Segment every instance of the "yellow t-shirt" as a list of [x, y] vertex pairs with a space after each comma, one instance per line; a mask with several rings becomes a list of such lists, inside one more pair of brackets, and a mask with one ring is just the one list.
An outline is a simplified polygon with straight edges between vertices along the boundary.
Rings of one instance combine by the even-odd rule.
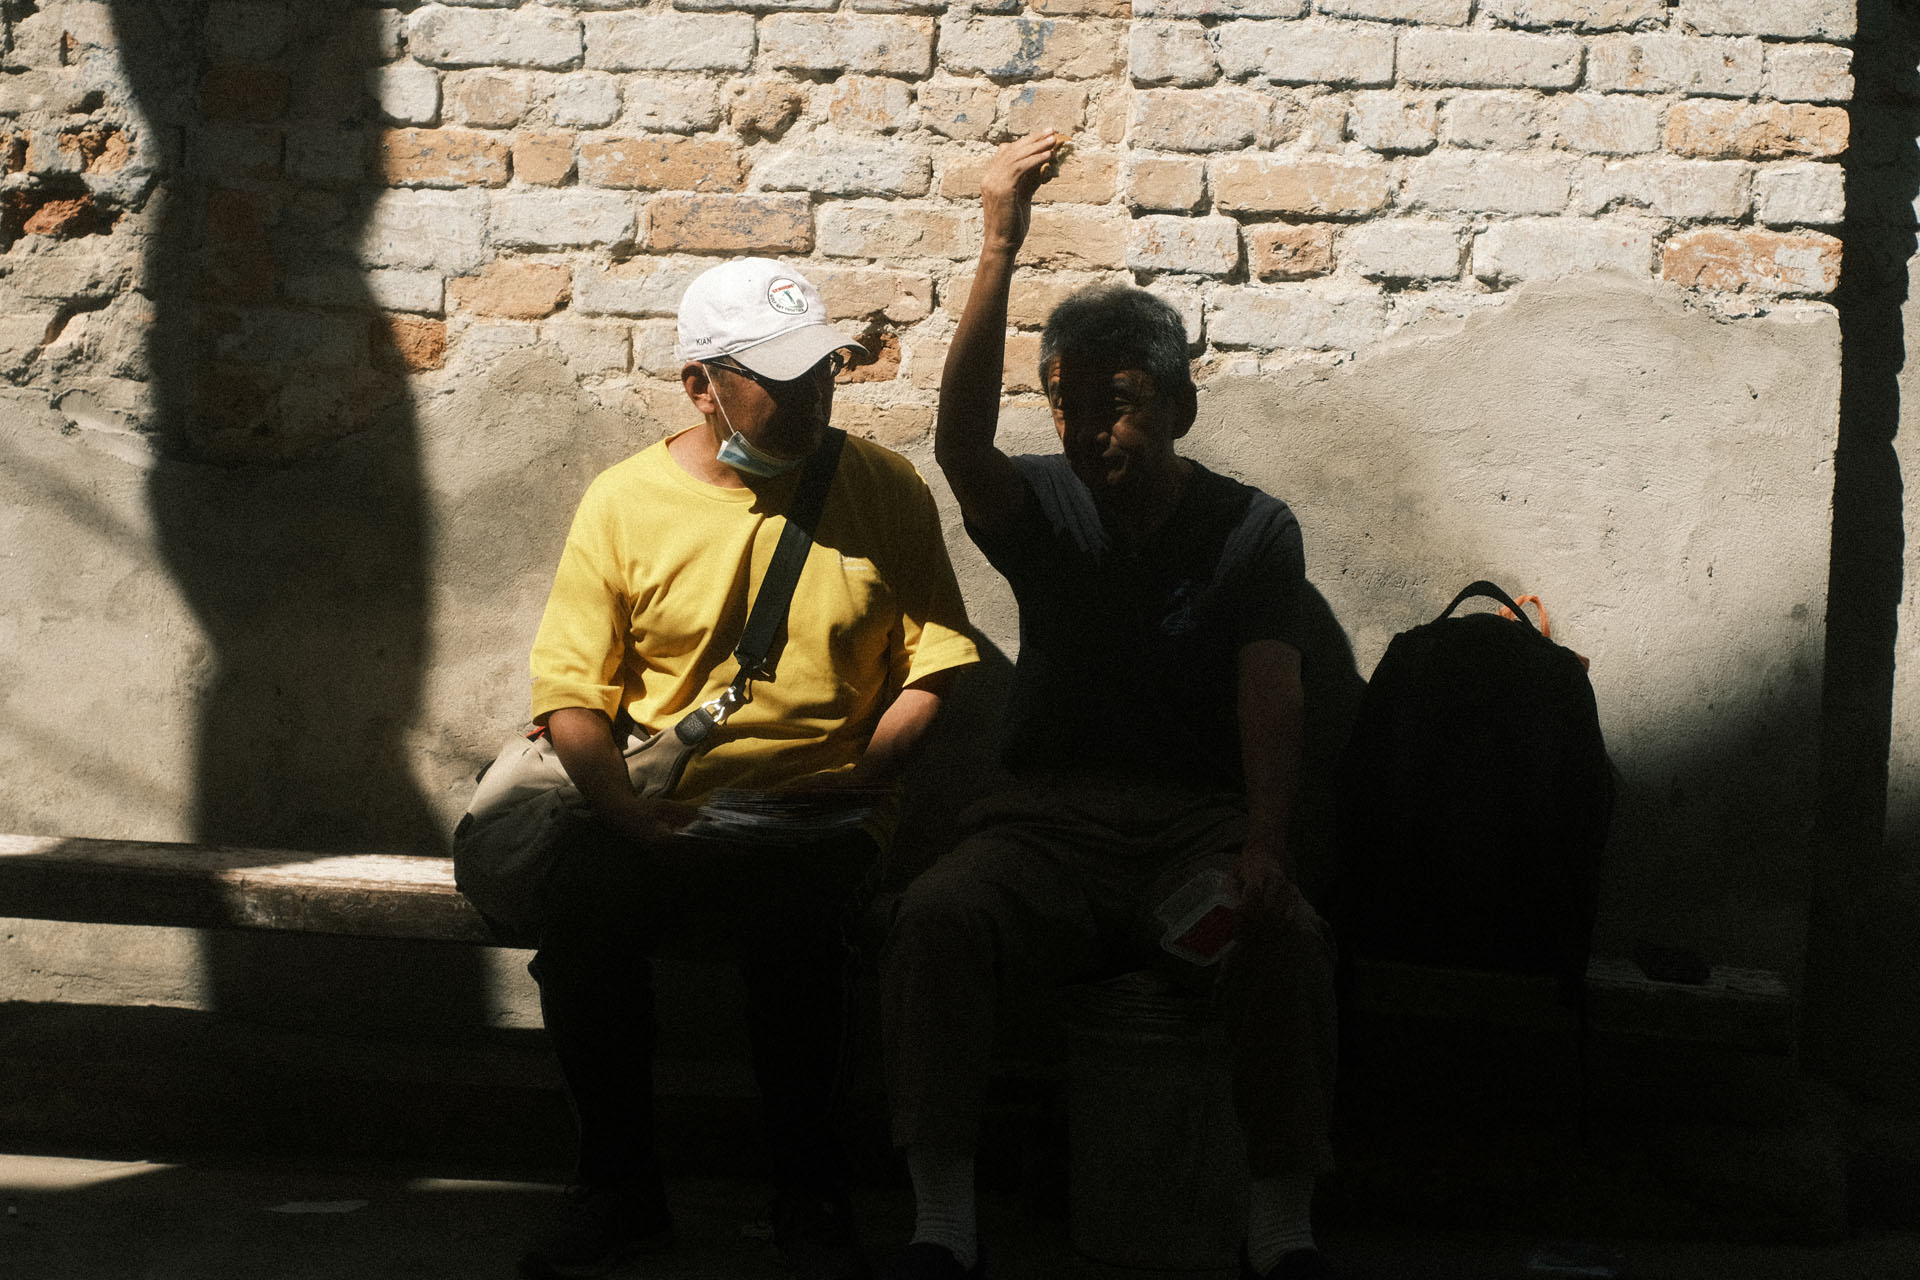
[[[727, 688], [738, 667], [731, 654], [782, 531], [800, 469], [741, 489], [712, 486], [684, 472], [661, 441], [607, 470], [592, 482], [575, 516], [531, 656], [533, 717], [571, 706], [628, 713], [637, 724], [657, 731]], [[721, 787], [774, 787], [855, 765], [881, 713], [900, 689], [936, 672], [978, 661], [931, 495], [910, 462], [877, 444], [849, 436], [794, 593], [784, 637], [775, 638], [776, 679], [752, 684], [752, 701], [738, 710], [690, 764], [674, 798], [694, 803]]]

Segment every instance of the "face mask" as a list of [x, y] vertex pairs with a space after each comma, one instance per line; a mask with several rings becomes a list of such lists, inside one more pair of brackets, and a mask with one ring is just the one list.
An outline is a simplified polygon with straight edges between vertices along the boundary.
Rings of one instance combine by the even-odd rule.
[[800, 459], [790, 459], [774, 456], [756, 447], [732, 425], [708, 369], [709, 387], [731, 434], [721, 445], [716, 456], [718, 461], [744, 474], [762, 478], [773, 478], [788, 472], [800, 463]]

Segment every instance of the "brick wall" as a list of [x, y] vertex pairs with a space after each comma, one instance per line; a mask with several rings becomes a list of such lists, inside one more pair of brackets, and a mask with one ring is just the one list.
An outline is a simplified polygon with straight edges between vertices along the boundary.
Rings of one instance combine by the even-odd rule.
[[[683, 284], [719, 256], [750, 251], [797, 260], [878, 356], [840, 395], [845, 424], [896, 443], [928, 431], [940, 363], [978, 246], [977, 177], [994, 144], [1038, 126], [1071, 131], [1075, 146], [1038, 208], [1012, 313], [1009, 381], [1030, 389], [1034, 330], [1063, 289], [1101, 278], [1152, 283], [1183, 310], [1204, 376], [1343, 357], [1426, 315], [1483, 306], [1522, 282], [1595, 268], [1670, 281], [1736, 313], [1829, 295], [1838, 279], [1853, 6], [1850, 0], [1135, 0], [991, 0], [969, 7], [928, 0], [486, 0], [394, 6], [217, 0], [157, 58], [132, 4], [0, 1], [6, 27], [0, 123], [0, 373], [150, 428], [168, 403], [193, 421], [180, 447], [217, 459], [285, 456], [354, 430], [410, 381], [416, 395], [519, 347], [549, 346], [594, 396], [677, 420], [672, 312]], [[156, 324], [194, 348], [168, 362]]]

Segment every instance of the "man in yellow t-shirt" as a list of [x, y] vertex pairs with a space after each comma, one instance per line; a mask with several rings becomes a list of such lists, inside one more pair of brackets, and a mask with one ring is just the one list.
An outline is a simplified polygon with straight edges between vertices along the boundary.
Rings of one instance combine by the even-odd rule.
[[847, 438], [793, 597], [773, 681], [762, 680], [689, 765], [671, 801], [636, 797], [612, 731], [620, 716], [657, 731], [725, 690], [737, 670], [731, 655], [787, 519], [802, 461], [821, 444], [829, 425], [835, 373], [855, 345], [827, 325], [818, 292], [795, 270], [752, 257], [714, 267], [688, 287], [679, 315], [683, 387], [703, 420], [600, 474], [578, 507], [532, 654], [533, 711], [593, 813], [560, 856], [547, 886], [546, 921], [534, 963], [544, 1015], [581, 1124], [579, 1187], [563, 1220], [520, 1261], [525, 1276], [589, 1275], [671, 1240], [671, 1220], [652, 1150], [650, 954], [663, 936], [693, 921], [742, 960], [755, 1071], [764, 1095], [775, 1186], [774, 1238], [801, 1277], [854, 1280], [871, 1274], [853, 1232], [833, 1117], [847, 1025], [846, 909], [873, 865], [885, 817], [853, 836], [749, 848], [677, 837], [691, 809], [716, 789], [889, 783], [930, 727], [954, 669], [978, 661], [930, 493], [909, 462], [868, 441]]

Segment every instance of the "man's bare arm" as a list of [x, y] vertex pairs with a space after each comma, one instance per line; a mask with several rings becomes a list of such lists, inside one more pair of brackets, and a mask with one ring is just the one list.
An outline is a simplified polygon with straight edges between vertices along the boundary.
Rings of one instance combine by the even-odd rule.
[[1291, 879], [1288, 833], [1299, 782], [1303, 749], [1304, 705], [1300, 650], [1280, 640], [1258, 640], [1243, 647], [1238, 656], [1238, 715], [1250, 829], [1237, 875], [1244, 897], [1259, 898]]
[[954, 673], [950, 668], [931, 674], [903, 690], [882, 715], [860, 761], [847, 777], [848, 784], [856, 785], [881, 784], [893, 781], [917, 753], [938, 715]]
[[936, 458], [968, 520], [986, 533], [1006, 529], [1019, 514], [1023, 497], [1022, 483], [1010, 460], [994, 443], [1002, 386], [1008, 299], [1018, 251], [1029, 227], [1033, 193], [1046, 176], [1062, 137], [1044, 130], [1000, 147], [982, 176], [983, 244], [973, 284], [945, 363], [940, 392], [935, 441]]
[[642, 845], [667, 839], [692, 816], [690, 808], [667, 801], [641, 799], [634, 793], [621, 750], [613, 739], [611, 722], [604, 711], [576, 707], [556, 709], [545, 719], [548, 733], [565, 770], [600, 823]]

